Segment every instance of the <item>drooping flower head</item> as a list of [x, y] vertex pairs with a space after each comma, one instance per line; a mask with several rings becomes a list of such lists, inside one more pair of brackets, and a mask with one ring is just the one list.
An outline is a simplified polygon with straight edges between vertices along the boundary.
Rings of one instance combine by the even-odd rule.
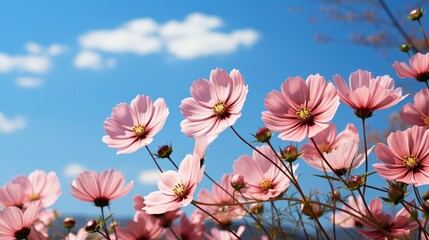
[[195, 81], [191, 87], [190, 92], [192, 97], [184, 99], [181, 104], [180, 108], [185, 119], [181, 123], [182, 132], [191, 137], [196, 138], [208, 135], [218, 135], [228, 127], [233, 125], [241, 115], [241, 110], [244, 104], [248, 90], [243, 78], [238, 70], [233, 69], [229, 75], [225, 70], [217, 68], [211, 71], [210, 80], [202, 79]]
[[[290, 184], [290, 180], [284, 173], [286, 170], [269, 146], [266, 145], [256, 148], [273, 162], [280, 167], [278, 168], [263, 156], [256, 151], [253, 152], [253, 156], [244, 155], [235, 160], [233, 166], [234, 174], [239, 174], [243, 176], [246, 183], [245, 187], [241, 189], [241, 191], [245, 197], [250, 199], [265, 200], [276, 197], [283, 193], [287, 189]], [[297, 165], [296, 165], [292, 171], [296, 171]], [[283, 169], [283, 172], [278, 169]]]
[[95, 171], [85, 171], [80, 173], [75, 180], [71, 184], [72, 191], [71, 195], [83, 201], [92, 202], [99, 207], [104, 207], [109, 205], [110, 201], [121, 197], [125, 195], [132, 189], [133, 185], [133, 181], [125, 185], [125, 178], [120, 171], [113, 169], [109, 170], [104, 170], [101, 174]]
[[422, 82], [428, 82], [429, 78], [429, 53], [424, 54], [420, 53], [417, 53], [409, 59], [409, 65], [405, 64], [407, 63], [395, 61], [393, 65], [392, 65], [395, 70], [397, 74], [400, 78], [415, 78], [417, 81]]
[[36, 232], [32, 227], [34, 222], [37, 218], [39, 213], [40, 208], [40, 204], [39, 200], [34, 202], [30, 203], [26, 209], [22, 210], [14, 206], [8, 207], [3, 209], [0, 213], [0, 239], [27, 239], [31, 232]]
[[296, 141], [298, 142], [307, 137], [312, 137], [324, 129], [328, 127], [328, 123], [333, 117], [339, 105], [339, 98], [332, 83], [327, 83], [323, 76], [318, 75], [311, 75], [305, 80], [300, 77], [289, 77], [286, 81], [282, 83], [281, 92], [275, 90], [268, 94], [264, 101], [267, 111], [262, 112], [262, 119], [267, 127], [274, 131], [281, 132], [278, 137], [283, 140]]
[[103, 136], [102, 141], [110, 147], [118, 149], [117, 154], [134, 152], [143, 147], [151, 143], [155, 134], [159, 132], [163, 127], [169, 112], [164, 99], [158, 98], [153, 104], [150, 97], [142, 95], [138, 95], [135, 99], [132, 100], [131, 104], [121, 103], [115, 106], [112, 110], [111, 117], [107, 118], [104, 123], [104, 128], [107, 134], [106, 136]]
[[181, 208], [190, 204], [193, 199], [193, 196], [197, 186], [202, 179], [205, 166], [200, 169], [200, 160], [198, 155], [187, 155], [182, 161], [177, 172], [171, 170], [161, 173], [158, 183], [158, 187], [160, 191], [153, 192], [144, 198], [144, 203], [147, 205], [142, 209], [149, 214], [160, 214]]
[[360, 69], [350, 74], [349, 81], [350, 89], [347, 85], [343, 77], [339, 75], [335, 75], [334, 78], [335, 83], [338, 89], [338, 93], [342, 101], [349, 106], [354, 109], [356, 115], [360, 118], [366, 118], [371, 117], [374, 111], [379, 110], [386, 109], [393, 106], [406, 97], [407, 96], [402, 96], [402, 89], [398, 88], [394, 89], [394, 80], [387, 75], [374, 77], [372, 73]]
[[387, 139], [387, 146], [381, 143], [378, 143], [375, 151], [377, 158], [384, 163], [373, 164], [373, 166], [379, 175], [389, 180], [393, 180], [417, 186], [429, 184], [429, 147], [429, 130], [425, 127], [415, 126], [404, 131], [397, 131], [390, 134]]
[[[382, 228], [384, 230], [381, 230], [372, 222], [357, 220], [366, 228], [362, 229], [357, 229], [360, 233], [369, 239], [378, 239], [382, 240], [393, 239], [402, 239], [407, 237], [411, 230], [417, 228], [419, 223], [410, 220], [411, 214], [403, 207], [393, 218], [389, 213], [385, 214], [382, 209], [382, 204], [380, 198], [376, 198], [371, 201], [369, 208], [370, 214], [365, 208], [365, 215], [368, 216], [371, 214], [378, 223]], [[390, 236], [386, 238], [386, 234], [389, 234]]]
[[429, 129], [429, 89], [426, 88], [418, 92], [414, 97], [414, 104], [409, 103], [403, 106], [402, 110], [399, 113], [400, 118], [406, 123], [411, 125], [424, 126]]
[[[206, 203], [213, 204], [214, 205], [203, 205], [200, 207], [209, 213], [227, 227], [233, 220], [242, 218], [246, 213], [241, 206], [234, 204], [237, 200], [233, 199], [234, 189], [231, 184], [232, 175], [225, 174], [222, 178], [220, 185], [222, 187], [221, 189], [218, 185], [214, 184], [211, 192], [205, 189], [201, 190], [198, 195], [198, 201]], [[235, 196], [236, 199], [239, 197]]]

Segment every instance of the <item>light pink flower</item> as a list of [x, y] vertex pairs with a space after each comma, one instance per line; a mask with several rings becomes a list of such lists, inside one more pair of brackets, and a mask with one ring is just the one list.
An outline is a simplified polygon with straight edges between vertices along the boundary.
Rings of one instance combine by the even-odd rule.
[[[287, 189], [290, 184], [290, 181], [287, 176], [283, 173], [267, 159], [257, 152], [253, 150], [253, 156], [244, 155], [235, 160], [233, 165], [234, 173], [242, 175], [246, 182], [246, 186], [240, 190], [246, 198], [250, 199], [265, 200], [276, 197], [283, 193]], [[256, 148], [261, 152], [285, 172], [286, 170], [269, 146], [265, 145]], [[293, 171], [298, 167], [295, 165]]]
[[152, 216], [148, 215], [138, 214], [136, 219], [127, 223], [126, 227], [118, 227], [117, 230], [118, 239], [125, 240], [150, 239], [156, 239], [160, 237], [163, 233], [163, 229], [158, 219], [154, 219]]
[[76, 234], [70, 233], [63, 239], [66, 240], [86, 240], [88, 236], [88, 233], [83, 229], [85, 228], [80, 228]]
[[164, 99], [160, 98], [153, 103], [150, 97], [141, 95], [139, 95], [134, 99], [132, 100], [131, 104], [121, 103], [115, 106], [112, 111], [111, 117], [107, 118], [104, 123], [104, 128], [107, 134], [106, 136], [103, 136], [102, 141], [110, 147], [118, 149], [117, 154], [134, 152], [143, 147], [151, 143], [155, 134], [159, 132], [163, 127], [169, 112]]
[[[358, 132], [356, 128], [353, 124], [347, 124], [346, 128], [342, 132], [337, 135], [337, 131], [336, 127], [334, 123], [330, 123], [328, 128], [323, 130], [313, 137], [313, 139], [316, 144], [318, 149], [322, 152], [328, 153], [336, 149], [345, 142], [350, 141], [359, 142], [359, 136]], [[305, 153], [302, 156], [304, 160], [320, 159], [321, 157], [319, 153], [312, 143], [307, 143], [302, 146], [301, 151]]]
[[190, 92], [192, 97], [183, 100], [180, 107], [185, 119], [181, 122], [182, 132], [191, 137], [196, 138], [208, 135], [218, 135], [228, 127], [233, 125], [241, 115], [241, 110], [244, 104], [248, 90], [243, 78], [238, 70], [233, 69], [229, 75], [224, 69], [217, 69], [211, 71], [210, 80], [202, 79], [195, 81], [191, 87]]
[[34, 222], [33, 227], [40, 235], [46, 238], [48, 238], [48, 234], [53, 222], [58, 218], [58, 212], [52, 209], [41, 209], [38, 215], [37, 221]]
[[338, 94], [343, 102], [355, 110], [356, 115], [361, 118], [366, 118], [371, 117], [373, 112], [376, 110], [386, 109], [393, 106], [406, 97], [407, 96], [402, 96], [402, 92], [401, 88], [394, 89], [394, 80], [387, 75], [374, 77], [371, 72], [360, 70], [358, 70], [350, 74], [349, 81], [350, 89], [347, 85], [343, 77], [339, 75], [335, 75], [334, 78], [335, 83], [338, 89]]
[[[233, 234], [226, 230], [221, 230], [217, 228], [213, 227], [210, 231], [211, 234], [210, 235], [206, 233], [205, 234], [206, 238], [209, 240], [221, 240], [219, 239], [226, 240], [235, 240], [237, 239]], [[240, 237], [244, 231], [245, 230], [245, 226], [241, 225], [237, 230], [236, 234]]]
[[36, 201], [29, 204], [27, 208], [24, 211], [14, 206], [5, 208], [0, 212], [0, 239], [25, 239], [29, 236], [30, 232], [36, 231], [32, 227], [33, 223], [37, 218], [39, 213], [40, 207], [40, 201]]
[[[235, 219], [239, 219], [243, 217], [246, 213], [243, 208], [236, 204], [234, 204], [238, 199], [239, 195], [237, 193], [234, 200], [233, 198], [234, 190], [231, 185], [231, 175], [225, 174], [222, 178], [220, 185], [224, 189], [221, 189], [218, 185], [214, 184], [211, 192], [205, 189], [201, 190], [198, 195], [198, 201], [211, 204], [216, 204], [211, 206], [209, 205], [201, 205], [202, 210], [203, 209], [212, 215], [218, 220], [227, 226]], [[204, 215], [208, 217], [205, 213]]]
[[[24, 203], [28, 202], [27, 196], [25, 195], [24, 188], [25, 190], [27, 185], [23, 185], [16, 182], [9, 182], [11, 183], [6, 183], [4, 186], [0, 188], [0, 205], [4, 207], [15, 206], [21, 209], [24, 205]], [[26, 184], [29, 181], [25, 181]]]
[[[386, 236], [372, 221], [365, 221], [357, 220], [367, 229], [357, 229], [361, 234], [370, 239], [375, 239], [386, 240], [394, 238], [399, 239], [405, 238], [411, 232], [409, 231], [419, 226], [415, 220], [410, 221], [410, 213], [403, 208], [393, 217], [389, 213], [385, 214], [382, 209], [382, 204], [380, 198], [376, 198], [371, 201], [369, 208], [371, 214], [386, 233], [390, 234], [392, 236]], [[365, 215], [370, 216], [367, 209], [365, 211]]]
[[378, 142], [375, 152], [377, 158], [384, 163], [373, 164], [373, 166], [379, 175], [389, 180], [394, 180], [409, 184], [416, 186], [427, 184], [429, 184], [429, 130], [424, 127], [415, 126], [404, 131], [393, 132], [388, 136], [387, 141], [388, 146]]
[[209, 144], [215, 140], [216, 139], [218, 135], [208, 135], [206, 136], [202, 136], [195, 139], [195, 143], [194, 150], [193, 154], [196, 155], [195, 154], [201, 157], [201, 160], [203, 163], [204, 159], [206, 150]]
[[410, 66], [403, 62], [394, 61], [393, 67], [400, 78], [414, 78], [419, 81], [422, 82], [427, 82], [429, 78], [429, 53], [424, 54], [420, 53], [417, 53], [409, 59], [409, 62]]
[[[339, 210], [338, 209], [335, 213], [335, 223], [341, 227], [346, 228], [352, 228], [356, 227], [358, 222], [356, 220], [353, 216], [343, 211]], [[362, 198], [359, 196], [355, 198], [353, 196], [349, 196], [347, 199], [347, 205], [343, 205], [342, 209], [344, 209], [344, 210], [352, 213], [359, 216], [364, 210], [365, 208]], [[332, 215], [331, 220], [332, 223], [334, 221], [334, 217]]]
[[30, 184], [28, 188], [26, 188], [26, 194], [30, 201], [35, 201], [40, 200], [43, 207], [48, 207], [54, 204], [61, 194], [61, 186], [58, 178], [55, 172], [50, 172], [46, 174], [46, 172], [39, 170], [37, 170], [29, 174], [28, 179]]
[[406, 123], [411, 125], [424, 126], [429, 129], [429, 89], [426, 88], [418, 92], [414, 97], [414, 104], [409, 103], [403, 107], [399, 114], [400, 118]]
[[[199, 240], [204, 238], [204, 223], [203, 221], [199, 221], [198, 216], [199, 218], [198, 214], [192, 214], [189, 220], [186, 215], [182, 214], [179, 224], [172, 227], [172, 228], [174, 232], [179, 238], [180, 239], [186, 239]], [[165, 235], [167, 240], [173, 240], [177, 239], [175, 235], [169, 230], [168, 230]], [[193, 219], [195, 215], [198, 219]]]
[[189, 205], [193, 199], [193, 196], [197, 186], [202, 179], [204, 171], [204, 166], [200, 169], [200, 160], [198, 155], [186, 155], [179, 167], [178, 172], [172, 171], [170, 170], [161, 174], [158, 183], [158, 187], [160, 191], [153, 192], [146, 196], [144, 202], [146, 205], [143, 209], [149, 214], [160, 214], [181, 208], [181, 207]]
[[167, 227], [172, 224], [175, 220], [181, 216], [182, 212], [180, 209], [178, 209], [171, 211], [166, 212], [162, 214], [148, 214], [142, 209], [146, 206], [144, 203], [144, 197], [140, 195], [137, 195], [133, 197], [134, 203], [134, 209], [138, 211], [136, 213], [134, 216], [134, 221], [138, 221], [136, 220], [138, 219], [140, 214], [147, 215], [147, 217], [152, 217], [155, 219], [159, 219], [160, 221], [160, 225], [164, 227]]
[[318, 75], [310, 75], [305, 81], [300, 77], [289, 77], [281, 86], [282, 92], [274, 91], [268, 94], [264, 101], [267, 111], [262, 112], [262, 119], [267, 127], [271, 130], [281, 132], [279, 136], [282, 140], [301, 141], [307, 137], [312, 137], [321, 131], [328, 127], [328, 123], [333, 117], [339, 105], [339, 98], [332, 83], [327, 83], [323, 76]]
[[132, 189], [133, 185], [133, 181], [124, 186], [125, 182], [125, 178], [120, 171], [113, 169], [109, 170], [104, 170], [101, 174], [95, 171], [85, 171], [80, 173], [77, 178], [73, 181], [71, 185], [72, 191], [71, 195], [83, 201], [92, 202], [99, 207], [104, 207], [109, 205], [110, 201], [121, 197], [125, 195]]

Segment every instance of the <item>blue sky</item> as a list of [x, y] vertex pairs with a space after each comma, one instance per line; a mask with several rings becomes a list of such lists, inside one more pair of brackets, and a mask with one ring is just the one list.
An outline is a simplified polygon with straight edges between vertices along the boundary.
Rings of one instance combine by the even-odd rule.
[[[130, 102], [138, 93], [155, 98], [164, 97], [171, 112], [164, 128], [149, 146], [155, 152], [158, 146], [170, 143], [174, 146], [173, 158], [176, 163], [193, 150], [193, 140], [181, 133], [179, 124], [183, 119], [179, 107], [181, 100], [189, 96], [189, 88], [195, 79], [208, 78], [211, 70], [218, 67], [230, 70], [239, 68], [250, 88], [242, 116], [234, 126], [247, 138], [263, 125], [260, 119], [265, 95], [273, 89], [279, 89], [282, 82], [289, 76], [301, 76], [305, 78], [310, 74], [319, 73], [329, 79], [337, 73], [347, 78], [350, 73], [360, 68], [371, 71], [376, 75], [390, 75], [398, 82], [406, 80], [399, 80], [391, 67], [394, 58], [383, 57], [377, 49], [348, 44], [316, 43], [313, 36], [319, 32], [346, 38], [352, 25], [330, 22], [316, 25], [309, 23], [309, 17], [318, 12], [319, 4], [303, 1], [271, 1], [263, 4], [259, 1], [175, 1], [129, 1], [125, 2], [85, 1], [62, 2], [46, 1], [31, 2], [11, 1], [0, 1], [0, 140], [2, 148], [0, 155], [4, 167], [0, 176], [0, 184], [4, 184], [19, 174], [28, 174], [34, 170], [56, 171], [61, 181], [63, 193], [54, 207], [64, 215], [75, 213], [98, 214], [98, 210], [87, 203], [81, 202], [71, 196], [69, 186], [78, 170], [99, 170], [117, 168], [126, 175], [128, 181], [135, 180], [135, 187], [129, 195], [113, 202], [112, 208], [119, 215], [133, 214], [132, 197], [136, 194], [146, 195], [155, 189], [152, 173], [156, 167], [144, 149], [130, 155], [117, 155], [100, 140], [104, 134], [103, 123], [115, 105], [121, 102]], [[206, 158], [207, 172], [216, 179], [220, 179], [223, 173], [231, 173], [233, 161], [242, 154], [252, 154], [228, 129], [209, 147]], [[342, 105], [334, 120], [340, 130], [350, 121], [361, 128], [351, 110]], [[377, 119], [370, 119], [369, 124], [382, 126], [390, 112], [384, 111], [376, 114]], [[314, 173], [301, 161], [299, 171], [305, 176]], [[406, 56], [391, 48], [391, 55], [402, 61], [407, 61]], [[290, 144], [276, 139], [273, 144], [283, 146]], [[302, 180], [308, 191], [315, 186]], [[292, 7], [305, 10], [292, 13], [288, 10]], [[201, 187], [212, 188], [205, 179]], [[161, 162], [164, 169], [173, 168], [167, 163]], [[374, 29], [364, 28], [370, 32]]]

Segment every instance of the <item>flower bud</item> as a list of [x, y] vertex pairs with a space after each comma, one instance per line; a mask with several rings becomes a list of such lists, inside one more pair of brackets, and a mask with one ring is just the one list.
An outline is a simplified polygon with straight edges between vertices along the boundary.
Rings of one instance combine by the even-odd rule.
[[272, 133], [271, 132], [268, 128], [264, 127], [263, 128], [259, 128], [257, 132], [256, 133], [255, 137], [258, 142], [263, 142], [267, 143], [269, 142], [271, 137], [272, 137]]
[[243, 176], [239, 174], [234, 174], [232, 177], [230, 182], [232, 187], [236, 190], [238, 191], [243, 188], [245, 187], [246, 183]]
[[407, 51], [408, 53], [411, 47], [409, 44], [402, 44], [399, 48], [401, 51], [406, 53]]
[[300, 156], [301, 158], [302, 153], [298, 152], [298, 151], [297, 147], [291, 144], [287, 146], [282, 150], [280, 152], [283, 160], [289, 162], [293, 162], [299, 158]]
[[63, 222], [63, 226], [68, 229], [70, 229], [74, 227], [75, 227], [76, 223], [76, 222], [73, 218], [69, 217], [68, 217], [64, 219]]
[[394, 182], [388, 181], [389, 188], [388, 192], [389, 202], [391, 202], [395, 204], [395, 205], [403, 201], [405, 197], [406, 193], [406, 186], [404, 183], [400, 182]]
[[263, 204], [261, 203], [253, 203], [255, 204], [251, 204], [249, 211], [250, 212], [256, 214], [262, 214], [264, 209], [263, 206]]
[[425, 201], [428, 201], [429, 199], [429, 192], [427, 192], [422, 195], [422, 199]]
[[114, 221], [109, 225], [110, 229], [113, 229], [111, 230], [115, 229], [120, 226], [119, 222], [115, 221]]
[[173, 151], [173, 150], [172, 146], [166, 145], [162, 145], [164, 146], [159, 147], [157, 154], [157, 157], [162, 158], [168, 158], [171, 154]]
[[312, 219], [314, 219], [314, 217], [318, 218], [322, 216], [323, 214], [323, 212], [320, 204], [315, 202], [308, 202], [305, 204], [301, 204], [301, 210], [302, 214], [307, 216]]
[[423, 13], [424, 13], [422, 8], [417, 8], [419, 9], [415, 9], [409, 12], [408, 16], [409, 20], [414, 21], [419, 21], [420, 19], [423, 15]]
[[99, 226], [97, 221], [93, 219], [89, 220], [84, 228], [85, 231], [89, 233], [93, 233], [98, 231], [100, 227], [101, 226]]
[[331, 192], [330, 196], [332, 200], [333, 201], [337, 202], [338, 201], [341, 199], [341, 195], [339, 191], [337, 190], [333, 190], [335, 191]]
[[351, 176], [347, 181], [347, 186], [352, 190], [358, 189], [363, 183], [363, 179], [362, 176], [358, 175], [354, 175], [356, 176]]

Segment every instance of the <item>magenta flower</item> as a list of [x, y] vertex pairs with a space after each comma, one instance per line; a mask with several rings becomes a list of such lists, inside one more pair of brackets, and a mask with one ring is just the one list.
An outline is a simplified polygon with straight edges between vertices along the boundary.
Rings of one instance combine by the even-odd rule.
[[238, 195], [235, 196], [236, 200], [233, 199], [234, 189], [231, 184], [231, 180], [232, 176], [225, 174], [222, 178], [220, 185], [223, 189], [221, 189], [218, 185], [214, 184], [211, 192], [205, 189], [201, 190], [198, 195], [198, 201], [206, 203], [213, 204], [214, 205], [203, 205], [200, 207], [212, 215], [218, 220], [227, 226], [235, 219], [243, 218], [246, 213], [242, 207], [234, 203], [238, 200]]
[[429, 89], [423, 89], [417, 93], [414, 97], [414, 104], [409, 103], [403, 107], [399, 114], [400, 118], [406, 123], [411, 125], [424, 126], [429, 129]]
[[193, 196], [197, 186], [202, 179], [204, 171], [204, 166], [200, 169], [200, 160], [198, 155], [186, 155], [179, 167], [178, 172], [172, 171], [170, 170], [161, 174], [158, 183], [158, 187], [160, 191], [153, 192], [144, 198], [144, 202], [146, 205], [143, 209], [149, 214], [160, 214], [181, 208], [181, 207], [189, 205], [193, 199]]
[[371, 117], [373, 112], [376, 110], [386, 109], [396, 104], [407, 96], [402, 96], [402, 92], [401, 88], [394, 89], [394, 80], [387, 75], [381, 76], [374, 78], [371, 72], [360, 70], [358, 70], [350, 74], [349, 80], [350, 90], [348, 87], [343, 77], [339, 75], [334, 75], [334, 80], [338, 89], [338, 94], [343, 102], [355, 110], [356, 115], [361, 118], [366, 118]]
[[416, 186], [427, 184], [429, 184], [429, 150], [428, 146], [429, 138], [429, 130], [424, 127], [415, 126], [404, 131], [397, 131], [390, 134], [387, 139], [387, 146], [379, 142], [375, 150], [376, 157], [384, 163], [373, 164], [373, 166], [379, 175], [389, 180], [394, 180], [409, 184]]
[[327, 83], [323, 76], [318, 75], [310, 75], [305, 81], [300, 77], [289, 77], [281, 86], [282, 92], [274, 91], [268, 94], [264, 101], [267, 111], [262, 112], [262, 120], [269, 129], [274, 131], [281, 132], [279, 136], [282, 140], [297, 141], [301, 141], [307, 137], [312, 137], [321, 131], [328, 127], [328, 123], [333, 117], [339, 105], [339, 98], [332, 83]]
[[27, 239], [31, 232], [35, 232], [32, 226], [38, 216], [40, 208], [40, 201], [36, 201], [31, 203], [24, 211], [14, 206], [5, 208], [0, 212], [0, 239]]
[[102, 141], [110, 147], [118, 149], [117, 154], [128, 153], [132, 153], [145, 146], [151, 143], [155, 134], [159, 132], [163, 127], [169, 112], [164, 99], [160, 98], [153, 103], [150, 97], [141, 95], [139, 95], [134, 99], [132, 100], [131, 104], [121, 103], [115, 106], [112, 111], [111, 117], [107, 118], [104, 123], [104, 128], [107, 134], [106, 136], [103, 136]]
[[[336, 127], [334, 123], [330, 123], [328, 127], [317, 134], [313, 138], [316, 144], [318, 149], [323, 153], [328, 153], [336, 149], [345, 142], [351, 141], [359, 143], [359, 136], [358, 132], [356, 128], [353, 124], [347, 124], [346, 128], [342, 132], [337, 135], [337, 131]], [[312, 160], [321, 159], [321, 157], [319, 153], [312, 143], [302, 145], [301, 151], [304, 152], [303, 157], [304, 160], [308, 161]]]
[[71, 185], [72, 191], [71, 195], [83, 201], [92, 202], [99, 207], [104, 207], [109, 205], [110, 201], [121, 197], [125, 195], [132, 189], [133, 185], [133, 181], [124, 186], [125, 182], [125, 176], [122, 175], [121, 172], [114, 169], [109, 170], [104, 170], [101, 174], [95, 171], [85, 171], [80, 173], [77, 178], [73, 181]]
[[191, 137], [195, 138], [208, 135], [218, 135], [228, 127], [233, 125], [241, 115], [241, 110], [244, 104], [248, 90], [248, 86], [244, 84], [244, 80], [238, 70], [233, 69], [229, 75], [224, 69], [217, 69], [211, 71], [210, 80], [202, 79], [195, 81], [191, 87], [190, 92], [192, 97], [183, 100], [180, 107], [185, 119], [181, 122], [182, 132]]
[[[250, 199], [265, 200], [276, 197], [283, 193], [287, 189], [290, 184], [289, 178], [277, 167], [256, 151], [254, 151], [252, 156], [244, 155], [235, 160], [233, 166], [234, 174], [239, 174], [243, 176], [246, 182], [245, 187], [241, 189], [241, 191], [245, 197]], [[269, 146], [265, 145], [256, 148], [261, 152], [285, 172], [286, 170]], [[298, 167], [295, 165], [293, 171]]]
[[[403, 208], [393, 217], [389, 214], [385, 214], [382, 209], [382, 204], [380, 198], [376, 198], [371, 201], [369, 208], [371, 214], [382, 228], [382, 232], [372, 221], [367, 221], [357, 220], [367, 229], [357, 229], [361, 234], [370, 239], [381, 239], [385, 240], [390, 239], [400, 239], [405, 238], [411, 232], [409, 231], [419, 226], [415, 220], [410, 220], [410, 213]], [[365, 210], [365, 215], [370, 216], [369, 210]], [[390, 235], [391, 236], [386, 236], [386, 233]]]
[[415, 78], [417, 81], [422, 82], [427, 82], [429, 78], [429, 53], [424, 54], [420, 53], [417, 53], [409, 59], [409, 62], [410, 66], [403, 62], [394, 61], [393, 67], [400, 78]]
[[149, 215], [138, 214], [136, 219], [127, 223], [126, 227], [118, 227], [117, 230], [118, 239], [125, 240], [148, 239], [158, 239], [163, 233], [163, 229], [158, 219], [156, 219]]

